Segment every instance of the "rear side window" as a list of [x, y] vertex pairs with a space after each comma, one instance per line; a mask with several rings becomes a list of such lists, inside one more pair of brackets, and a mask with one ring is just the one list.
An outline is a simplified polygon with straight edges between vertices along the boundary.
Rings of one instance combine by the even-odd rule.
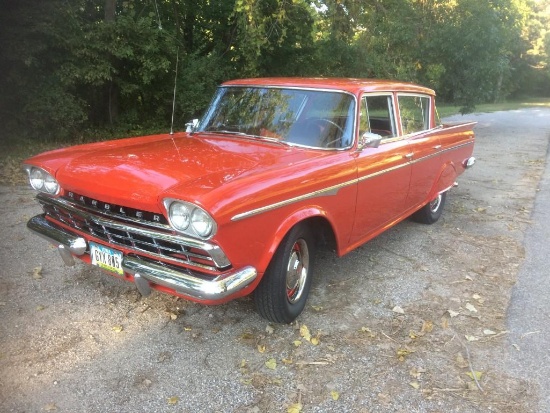
[[396, 136], [396, 132], [393, 112], [393, 103], [391, 95], [365, 95], [362, 100], [361, 107], [360, 130], [360, 136], [366, 132], [375, 133], [385, 138]]
[[398, 100], [403, 135], [409, 134], [422, 131], [429, 129], [430, 102], [430, 98], [426, 96], [421, 96], [399, 95]]

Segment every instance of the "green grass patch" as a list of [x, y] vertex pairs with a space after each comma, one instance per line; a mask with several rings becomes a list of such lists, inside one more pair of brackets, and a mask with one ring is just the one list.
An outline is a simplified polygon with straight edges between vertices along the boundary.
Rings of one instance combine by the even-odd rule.
[[[526, 108], [541, 107], [550, 108], [550, 98], [530, 98], [528, 99], [505, 101], [507, 102], [480, 104], [475, 107], [474, 113], [487, 113], [501, 111], [516, 110]], [[437, 109], [440, 117], [442, 118], [458, 114], [460, 114], [461, 106], [442, 104], [438, 104]]]

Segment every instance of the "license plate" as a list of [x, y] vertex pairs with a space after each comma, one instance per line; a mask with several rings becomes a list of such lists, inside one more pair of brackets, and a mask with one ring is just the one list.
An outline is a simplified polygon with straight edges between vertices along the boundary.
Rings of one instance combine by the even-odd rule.
[[106, 270], [114, 272], [120, 275], [123, 275], [122, 263], [122, 259], [123, 255], [122, 252], [114, 250], [110, 248], [96, 243], [90, 242], [90, 249], [91, 261], [92, 265], [94, 265]]

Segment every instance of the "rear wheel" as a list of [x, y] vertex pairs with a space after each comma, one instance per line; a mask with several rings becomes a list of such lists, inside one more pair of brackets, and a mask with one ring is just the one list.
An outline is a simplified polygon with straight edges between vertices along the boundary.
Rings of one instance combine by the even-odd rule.
[[306, 224], [299, 224], [291, 229], [280, 244], [267, 269], [260, 283], [254, 292], [254, 297], [257, 310], [261, 316], [273, 322], [280, 323], [290, 323], [296, 319], [304, 309], [311, 285], [315, 247], [314, 240], [311, 229]]
[[439, 193], [438, 196], [412, 215], [412, 217], [415, 221], [426, 224], [432, 224], [439, 220], [439, 219], [442, 214], [445, 203], [447, 192]]

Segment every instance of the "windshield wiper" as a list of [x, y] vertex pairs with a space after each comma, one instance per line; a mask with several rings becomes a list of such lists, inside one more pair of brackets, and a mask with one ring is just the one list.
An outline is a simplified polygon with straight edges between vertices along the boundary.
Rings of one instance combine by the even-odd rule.
[[286, 146], [292, 146], [288, 142], [279, 140], [280, 139], [265, 136], [250, 134], [244, 132], [225, 130], [206, 130], [198, 132], [206, 133], [210, 133], [217, 134], [215, 133], [224, 134], [235, 135], [250, 139], [257, 139], [268, 142], [280, 144]]

